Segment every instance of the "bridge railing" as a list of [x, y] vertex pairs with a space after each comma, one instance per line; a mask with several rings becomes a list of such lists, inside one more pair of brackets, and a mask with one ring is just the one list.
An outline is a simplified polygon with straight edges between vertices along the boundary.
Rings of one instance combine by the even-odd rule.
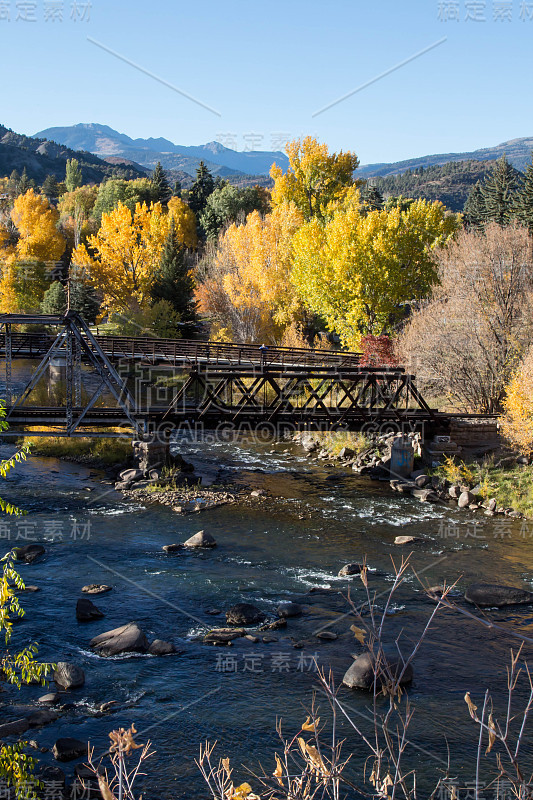
[[[322, 365], [340, 367], [358, 366], [360, 359], [359, 353], [324, 350], [314, 350], [302, 348], [269, 347], [262, 351], [259, 346], [205, 341], [161, 339], [105, 335], [96, 335], [96, 340], [108, 357], [115, 359], [147, 360], [153, 363], [166, 362], [176, 366], [184, 362], [188, 365], [198, 365], [205, 362], [242, 365], [249, 364], [318, 366]], [[45, 333], [22, 333], [12, 332], [11, 337], [12, 358], [23, 357], [37, 357], [45, 354], [53, 341], [53, 337]], [[0, 333], [0, 353], [5, 355], [5, 333]]]

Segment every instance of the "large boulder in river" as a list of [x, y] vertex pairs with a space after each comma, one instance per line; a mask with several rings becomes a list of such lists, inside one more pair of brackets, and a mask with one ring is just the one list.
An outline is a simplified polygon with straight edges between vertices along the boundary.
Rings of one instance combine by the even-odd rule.
[[139, 469], [132, 469], [123, 470], [119, 475], [120, 481], [125, 482], [133, 482], [141, 480], [144, 476], [143, 470]]
[[194, 535], [187, 540], [184, 544], [185, 547], [196, 548], [211, 548], [216, 547], [216, 542], [214, 537], [204, 531], [200, 531]]
[[56, 760], [64, 762], [87, 756], [88, 752], [88, 747], [87, 743], [77, 739], [69, 737], [65, 737], [57, 740], [52, 749], [52, 752]]
[[359, 575], [363, 569], [363, 565], [358, 563], [349, 563], [344, 566], [339, 570], [338, 575], [340, 577], [344, 577], [348, 576]]
[[470, 603], [482, 607], [500, 607], [512, 605], [521, 605], [533, 603], [533, 593], [516, 587], [492, 584], [477, 583], [469, 586], [465, 593], [465, 599]]
[[176, 648], [172, 643], [164, 641], [165, 640], [155, 639], [151, 644], [148, 651], [151, 655], [159, 656], [172, 654], [176, 652]]
[[148, 651], [149, 644], [145, 634], [139, 626], [134, 621], [118, 628], [105, 632], [94, 638], [90, 641], [90, 646], [96, 649], [100, 655], [107, 656], [111, 656], [129, 652], [139, 652], [144, 653]]
[[90, 584], [83, 587], [81, 591], [86, 594], [101, 594], [106, 593], [112, 590], [112, 587], [104, 584]]
[[292, 602], [283, 602], [277, 607], [276, 612], [279, 618], [289, 618], [294, 617], [301, 616], [304, 610], [302, 606], [296, 603]]
[[226, 620], [229, 625], [244, 626], [254, 625], [264, 621], [266, 616], [262, 611], [252, 604], [246, 603], [238, 603], [229, 609], [226, 613]]
[[88, 598], [82, 598], [77, 601], [76, 610], [76, 617], [78, 621], [83, 622], [93, 621], [94, 620], [103, 618], [105, 615]]
[[206, 644], [221, 646], [228, 645], [235, 639], [240, 637], [244, 637], [246, 631], [242, 628], [217, 628], [211, 630], [204, 636], [203, 641]]
[[21, 561], [28, 564], [33, 562], [45, 553], [45, 548], [39, 544], [31, 544], [13, 548], [16, 561]]
[[85, 682], [85, 674], [82, 668], [70, 662], [58, 662], [53, 675], [53, 679], [56, 685], [63, 689], [76, 689], [82, 687]]
[[[371, 653], [367, 652], [357, 657], [345, 674], [343, 678], [343, 684], [351, 688], [370, 690], [374, 687], [374, 678], [376, 670], [376, 664], [374, 656]], [[387, 674], [389, 669], [395, 677], [399, 676], [403, 668], [402, 662], [396, 658], [387, 659], [388, 671], [384, 663], [380, 664], [378, 669], [377, 680], [378, 688], [387, 681]], [[413, 677], [413, 671], [411, 665], [408, 664], [400, 682], [402, 686], [411, 682]]]

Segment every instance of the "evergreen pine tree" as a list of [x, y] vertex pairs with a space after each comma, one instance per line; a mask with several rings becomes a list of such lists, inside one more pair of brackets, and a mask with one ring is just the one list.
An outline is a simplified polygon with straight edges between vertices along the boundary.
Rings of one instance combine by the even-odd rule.
[[518, 220], [528, 227], [531, 234], [533, 234], [533, 159], [532, 163], [528, 165], [522, 185], [516, 196], [515, 208], [515, 212]]
[[56, 315], [65, 313], [67, 306], [67, 294], [62, 284], [58, 281], [54, 281], [45, 293], [41, 305], [41, 313], [48, 315]]
[[54, 200], [58, 199], [60, 192], [60, 186], [55, 175], [48, 174], [44, 181], [42, 185], [42, 193], [46, 196], [48, 200]]
[[100, 309], [100, 304], [95, 291], [92, 286], [82, 281], [71, 281], [70, 292], [70, 308], [75, 311], [90, 325], [94, 325]]
[[478, 227], [482, 225], [485, 217], [485, 204], [483, 195], [481, 182], [477, 181], [473, 186], [465, 203], [463, 208], [464, 220], [465, 227]]
[[163, 252], [159, 268], [151, 287], [150, 294], [153, 305], [162, 300], [168, 301], [179, 316], [182, 323], [185, 323], [182, 328], [183, 335], [188, 338], [194, 331], [198, 318], [196, 304], [194, 297], [195, 282], [190, 269], [187, 263], [185, 249], [178, 241], [173, 219]]
[[491, 175], [484, 182], [481, 188], [484, 204], [483, 221], [494, 221], [503, 226], [507, 225], [515, 215], [514, 206], [516, 195], [520, 185], [521, 175], [507, 160], [505, 155], [496, 162]]
[[181, 198], [182, 190], [182, 185], [181, 183], [178, 179], [175, 183], [173, 192], [173, 196]]
[[367, 183], [361, 190], [361, 200], [364, 205], [369, 211], [380, 210], [383, 208], [383, 197], [379, 189], [375, 185]]
[[209, 196], [211, 195], [215, 188], [215, 182], [212, 174], [203, 161], [201, 161], [197, 170], [197, 177], [189, 192], [188, 202], [190, 207], [196, 215], [198, 220], [205, 207]]
[[29, 178], [26, 167], [24, 167], [20, 180], [18, 184], [18, 190], [19, 194], [24, 194], [32, 187], [32, 183]]
[[172, 195], [172, 193], [166, 174], [162, 167], [161, 163], [157, 162], [152, 178], [152, 184], [157, 201], [166, 204]]

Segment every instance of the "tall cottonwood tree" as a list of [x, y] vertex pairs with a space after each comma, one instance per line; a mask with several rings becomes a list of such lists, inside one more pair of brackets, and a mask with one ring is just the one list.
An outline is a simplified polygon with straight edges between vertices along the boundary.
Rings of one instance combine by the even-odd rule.
[[292, 201], [306, 218], [323, 217], [329, 204], [343, 200], [349, 189], [360, 184], [354, 177], [354, 173], [359, 165], [359, 158], [352, 152], [330, 153], [326, 144], [321, 144], [311, 136], [287, 143], [285, 151], [289, 159], [289, 167], [285, 173], [275, 163], [271, 169], [270, 174], [275, 183], [272, 192], [272, 202], [274, 206]]
[[358, 347], [361, 335], [379, 335], [388, 332], [401, 311], [402, 304], [427, 297], [438, 279], [432, 251], [448, 242], [460, 226], [458, 216], [448, 213], [441, 203], [416, 200], [404, 212], [399, 207], [364, 213], [356, 201], [338, 208], [324, 224], [317, 218], [309, 220], [295, 235], [293, 245], [293, 264], [291, 279], [297, 292], [307, 307], [322, 317], [331, 331], [336, 331], [345, 345], [353, 349]]
[[111, 213], [102, 215], [102, 225], [97, 234], [88, 238], [87, 247], [83, 244], [78, 247], [72, 257], [73, 264], [77, 269], [86, 270], [94, 287], [103, 297], [103, 307], [110, 313], [115, 312], [130, 314], [137, 314], [149, 296], [150, 286], [160, 261], [168, 231], [169, 220], [159, 203], [150, 206], [137, 204], [134, 214], [126, 207], [120, 203]]

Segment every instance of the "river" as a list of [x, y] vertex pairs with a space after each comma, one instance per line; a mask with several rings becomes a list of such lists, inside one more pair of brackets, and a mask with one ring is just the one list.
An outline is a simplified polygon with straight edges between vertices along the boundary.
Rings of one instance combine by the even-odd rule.
[[[230, 757], [237, 782], [250, 779], [246, 769], [262, 764], [272, 773], [277, 739], [276, 720], [282, 716], [284, 731], [292, 738], [305, 718], [316, 682], [315, 661], [332, 670], [338, 684], [361, 645], [354, 639], [344, 593], [349, 589], [355, 602], [365, 602], [361, 579], [336, 577], [342, 565], [367, 557], [371, 587], [381, 606], [393, 578], [392, 561], [409, 552], [393, 543], [399, 533], [425, 537], [425, 542], [413, 546], [412, 565], [428, 585], [458, 580], [460, 589], [480, 579], [531, 587], [533, 580], [533, 526], [425, 504], [391, 492], [387, 484], [372, 482], [344, 469], [308, 459], [299, 447], [285, 442], [209, 441], [180, 443], [179, 450], [209, 480], [232, 480], [251, 489], [264, 489], [268, 496], [185, 516], [159, 505], [143, 506], [115, 492], [95, 470], [46, 458], [31, 458], [0, 484], [0, 494], [30, 512], [25, 518], [3, 520], [2, 545], [41, 541], [47, 549], [44, 559], [20, 568], [26, 583], [39, 585], [40, 592], [22, 594], [26, 616], [15, 628], [14, 645], [39, 641], [41, 659], [74, 661], [86, 670], [86, 685], [67, 696], [72, 705], [61, 713], [59, 720], [31, 734], [41, 747], [51, 748], [60, 735], [91, 741], [97, 753], [106, 749], [110, 729], [135, 723], [141, 743], [150, 737], [157, 754], [148, 762], [143, 786], [151, 800], [207, 796], [195, 763], [202, 741], [219, 741], [218, 754]], [[479, 707], [486, 687], [494, 693], [498, 713], [504, 706], [509, 649], [519, 644], [513, 633], [533, 638], [533, 615], [530, 607], [488, 611], [487, 616], [509, 631], [490, 630], [451, 611], [441, 611], [414, 662], [415, 678], [407, 694], [416, 710], [406, 757], [419, 774], [422, 787], [441, 774], [449, 741], [452, 775], [463, 781], [474, 780], [477, 731], [463, 699], [468, 690]], [[281, 600], [304, 603], [307, 613], [276, 633], [277, 642], [255, 643], [240, 638], [227, 648], [205, 646], [197, 636], [208, 627], [224, 624], [224, 617], [206, 613], [216, 608], [224, 611], [236, 602], [251, 602], [271, 614]], [[181, 653], [164, 657], [140, 655], [101, 659], [87, 645], [92, 636], [134, 620], [151, 636], [173, 641]], [[390, 643], [401, 632], [405, 650], [421, 631], [433, 607], [411, 573], [392, 604], [388, 621]], [[83, 584], [110, 583], [114, 591], [92, 598], [106, 619], [84, 624], [76, 622], [75, 607]], [[15, 719], [44, 692], [38, 686], [1, 694], [3, 720]], [[217, 549], [167, 556], [161, 546], [184, 540], [202, 528], [217, 539]], [[367, 732], [370, 697], [364, 693], [341, 688], [340, 698]], [[360, 773], [368, 753], [347, 724], [339, 722], [346, 753], [354, 751], [350, 769]], [[99, 703], [118, 700], [114, 714], [98, 714]], [[340, 638], [324, 642], [314, 634], [325, 626]], [[54, 763], [50, 752], [41, 755], [42, 763]], [[5, 458], [11, 446], [1, 445], [0, 454]], [[531, 657], [531, 644], [526, 644], [524, 654]], [[329, 587], [333, 592], [309, 591]], [[320, 701], [326, 719], [326, 701]]]

